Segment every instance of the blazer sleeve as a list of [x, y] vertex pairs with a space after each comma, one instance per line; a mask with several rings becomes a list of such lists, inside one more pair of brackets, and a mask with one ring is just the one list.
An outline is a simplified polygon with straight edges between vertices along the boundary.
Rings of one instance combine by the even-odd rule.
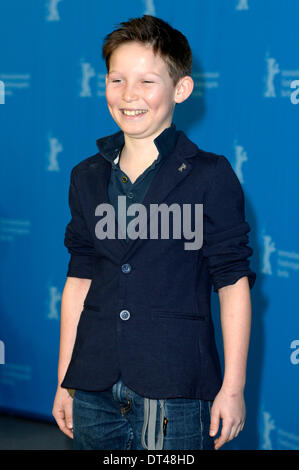
[[78, 188], [76, 181], [75, 167], [73, 168], [71, 174], [69, 190], [69, 205], [71, 213], [71, 220], [66, 227], [64, 240], [64, 244], [67, 248], [71, 256], [68, 267], [67, 274], [68, 277], [74, 277], [92, 279], [94, 271], [96, 257], [93, 243], [84, 218], [82, 213], [82, 209], [80, 204]]
[[206, 259], [209, 272], [215, 292], [217, 292], [219, 288], [236, 283], [238, 279], [244, 276], [248, 276], [249, 286], [251, 290], [256, 280], [256, 274], [250, 269], [249, 258], [253, 252], [252, 248], [248, 244], [248, 237], [247, 233], [251, 230], [249, 224], [245, 221], [244, 204], [244, 194], [239, 180], [227, 158], [221, 155], [218, 155], [213, 178], [204, 201], [203, 211], [204, 215], [203, 228], [203, 255]]

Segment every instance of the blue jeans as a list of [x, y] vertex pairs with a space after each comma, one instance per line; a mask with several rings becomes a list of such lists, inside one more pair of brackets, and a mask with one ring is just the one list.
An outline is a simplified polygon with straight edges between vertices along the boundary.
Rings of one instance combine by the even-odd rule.
[[[145, 450], [143, 443], [148, 444], [148, 440], [143, 441], [145, 415], [144, 398], [127, 387], [121, 380], [105, 391], [91, 392], [76, 389], [73, 400], [73, 449], [78, 450]], [[163, 450], [214, 450], [214, 439], [209, 436], [210, 416], [212, 401], [206, 401], [198, 399], [180, 398], [170, 398], [164, 400], [163, 439]], [[157, 400], [158, 405], [155, 419], [156, 423], [152, 422], [154, 429], [154, 439], [158, 442], [158, 434], [162, 427], [161, 420], [161, 400]]]

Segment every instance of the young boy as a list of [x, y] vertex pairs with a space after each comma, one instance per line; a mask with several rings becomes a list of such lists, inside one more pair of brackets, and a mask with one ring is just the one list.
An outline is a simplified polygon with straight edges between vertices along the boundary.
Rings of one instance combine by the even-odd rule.
[[[175, 105], [183, 102], [192, 94], [193, 82], [191, 76], [192, 54], [186, 37], [161, 19], [146, 15], [126, 22], [106, 37], [102, 52], [107, 64], [106, 93], [108, 109], [121, 131], [97, 140], [99, 152], [76, 165], [72, 170], [69, 199], [72, 218], [66, 229], [65, 243], [71, 255], [61, 306], [61, 332], [57, 390], [52, 412], [61, 430], [74, 440], [74, 449], [218, 449], [226, 442], [237, 436], [244, 426], [245, 416], [244, 391], [251, 318], [250, 288], [255, 284], [255, 274], [250, 270], [248, 258], [253, 253], [248, 243], [249, 226], [244, 217], [244, 195], [240, 184], [226, 157], [200, 150], [182, 131], [178, 131], [172, 121]], [[219, 295], [225, 359], [224, 376], [222, 380], [210, 309], [211, 285]], [[196, 225], [195, 238], [202, 232], [201, 245], [189, 243], [188, 221]], [[182, 211], [196, 207], [196, 215], [185, 218], [183, 234], [180, 230]], [[165, 214], [172, 209], [174, 229]], [[137, 209], [143, 216], [136, 222], [132, 218]], [[162, 219], [156, 218], [158, 205]], [[203, 225], [196, 224], [201, 214]], [[161, 228], [165, 234], [159, 237]]]

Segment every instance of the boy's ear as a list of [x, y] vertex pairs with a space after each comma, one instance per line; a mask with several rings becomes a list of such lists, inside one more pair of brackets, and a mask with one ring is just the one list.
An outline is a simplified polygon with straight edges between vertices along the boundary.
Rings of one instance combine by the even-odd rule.
[[194, 82], [191, 76], [186, 76], [182, 78], [181, 78], [178, 83], [176, 87], [175, 98], [175, 102], [177, 103], [181, 103], [187, 99], [191, 94], [193, 90], [194, 86]]

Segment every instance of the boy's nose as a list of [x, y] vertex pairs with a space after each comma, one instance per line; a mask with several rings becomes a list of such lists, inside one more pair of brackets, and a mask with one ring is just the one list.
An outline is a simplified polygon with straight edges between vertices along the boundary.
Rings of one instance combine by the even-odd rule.
[[123, 99], [126, 101], [130, 101], [136, 99], [138, 97], [135, 90], [133, 86], [126, 86], [123, 92]]

